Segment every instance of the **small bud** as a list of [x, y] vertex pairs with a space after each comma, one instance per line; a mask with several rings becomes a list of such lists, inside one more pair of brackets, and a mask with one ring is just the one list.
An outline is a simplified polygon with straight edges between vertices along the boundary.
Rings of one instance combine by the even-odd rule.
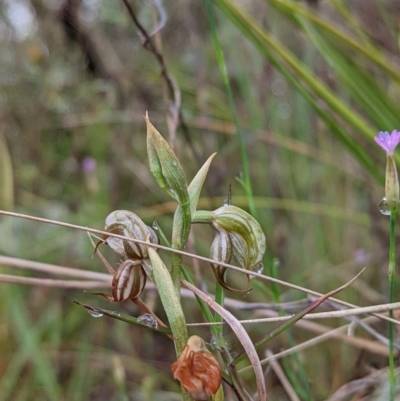
[[385, 180], [385, 195], [388, 205], [389, 209], [391, 210], [395, 209], [399, 200], [399, 183], [398, 178], [397, 171], [393, 155], [388, 154], [387, 157], [386, 171]]
[[187, 184], [184, 171], [177, 157], [167, 142], [151, 123], [146, 114], [145, 119], [147, 126], [147, 150], [150, 170], [160, 187], [164, 191], [181, 205], [185, 205], [189, 204], [189, 197], [187, 189]]
[[170, 366], [173, 373], [173, 377], [181, 382], [182, 387], [188, 392], [193, 399], [197, 401], [208, 400], [217, 392], [221, 384], [222, 378], [221, 369], [215, 357], [206, 347], [204, 340], [198, 336], [194, 335], [189, 338], [186, 345], [177, 361]]
[[391, 134], [381, 131], [374, 139], [379, 146], [386, 152], [387, 158], [385, 181], [385, 198], [382, 207], [380, 203], [381, 212], [386, 215], [389, 214], [396, 209], [399, 198], [399, 185], [396, 167], [394, 159], [394, 152], [400, 141], [400, 131], [393, 130]]
[[[105, 226], [105, 230], [107, 232], [145, 241], [148, 235], [151, 243], [159, 244], [159, 239], [155, 231], [144, 223], [135, 213], [123, 210], [118, 210], [109, 214], [106, 219]], [[132, 260], [139, 260], [148, 259], [148, 254], [147, 247], [144, 245], [116, 238], [111, 238], [110, 237], [102, 239], [107, 239], [107, 244], [116, 252]]]

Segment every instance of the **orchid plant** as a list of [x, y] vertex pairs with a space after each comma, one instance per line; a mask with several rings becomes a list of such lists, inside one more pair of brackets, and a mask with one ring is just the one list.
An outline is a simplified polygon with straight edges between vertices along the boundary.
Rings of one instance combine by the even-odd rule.
[[[178, 204], [173, 217], [171, 244], [158, 226], [149, 227], [133, 211], [121, 210], [113, 211], [105, 219], [105, 234], [94, 248], [96, 253], [100, 244], [106, 243], [123, 258], [116, 270], [99, 254], [113, 277], [111, 295], [100, 294], [113, 303], [132, 299], [144, 314], [136, 318], [82, 304], [90, 313], [103, 314], [127, 322], [147, 327], [169, 336], [174, 342], [177, 359], [171, 366], [173, 377], [181, 382], [183, 400], [206, 400], [221, 401], [225, 399], [222, 382], [231, 388], [239, 401], [251, 401], [249, 394], [243, 387], [236, 371], [236, 365], [246, 357], [250, 360], [256, 379], [258, 400], [266, 399], [264, 375], [256, 349], [285, 330], [328, 298], [347, 286], [351, 282], [317, 299], [304, 309], [291, 317], [254, 344], [241, 324], [230, 312], [223, 308], [224, 290], [248, 292], [249, 276], [262, 273], [266, 239], [260, 224], [250, 214], [238, 207], [227, 203], [213, 211], [197, 210], [197, 203], [212, 160], [215, 154], [211, 155], [188, 185], [179, 160], [167, 142], [151, 123], [146, 114], [147, 134], [147, 148], [150, 170], [161, 189]], [[215, 234], [210, 251], [210, 263], [216, 278], [216, 294], [215, 301], [194, 286], [190, 276], [182, 264], [182, 252], [186, 245], [192, 224], [208, 224]], [[186, 321], [180, 297], [180, 285], [185, 286], [194, 293], [205, 318], [209, 322], [213, 338], [212, 352], [208, 349], [205, 340], [196, 335], [188, 336]], [[139, 299], [148, 277], [155, 283], [168, 320], [166, 325]], [[223, 335], [222, 319], [227, 322], [245, 349], [233, 359], [227, 348]], [[247, 277], [247, 287], [238, 289], [227, 284], [227, 271], [233, 261]], [[172, 253], [171, 266], [167, 267], [157, 251], [161, 247], [160, 238]], [[390, 143], [383, 136], [382, 143]], [[215, 314], [210, 313], [209, 307], [214, 310]]]
[[[110, 235], [105, 235], [97, 245], [96, 250], [101, 243], [106, 243], [116, 252], [122, 256], [123, 260], [115, 272], [113, 270], [112, 295], [101, 294], [114, 303], [130, 299], [136, 302], [143, 290], [148, 276], [156, 284], [162, 302], [167, 315], [178, 359], [172, 366], [173, 376], [182, 383], [184, 399], [206, 400], [212, 397], [216, 400], [223, 400], [222, 384], [222, 370], [217, 360], [207, 348], [203, 339], [197, 336], [188, 337], [185, 318], [179, 296], [181, 282], [182, 260], [180, 253], [173, 253], [171, 267], [167, 268], [155, 249], [150, 245], [159, 245], [160, 241], [156, 230], [146, 225], [135, 213], [125, 210], [118, 210], [110, 213], [105, 220], [105, 231]], [[187, 185], [185, 175], [179, 160], [165, 140], [150, 122], [146, 115], [147, 131], [147, 147], [150, 170], [158, 184], [178, 205], [174, 215], [171, 249], [181, 251], [185, 248], [191, 225], [195, 223], [209, 224], [216, 233], [210, 252], [211, 257], [216, 263], [212, 265], [218, 285], [227, 289], [234, 290], [225, 281], [227, 267], [220, 267], [218, 263], [229, 263], [234, 260], [243, 269], [260, 272], [263, 268], [262, 260], [265, 250], [265, 236], [260, 225], [250, 214], [233, 205], [225, 205], [214, 211], [196, 211], [199, 196], [211, 162], [214, 155], [209, 158], [190, 184]], [[113, 234], [121, 235], [141, 243], [115, 238]], [[233, 386], [233, 382], [226, 373], [225, 381]], [[213, 316], [206, 312], [209, 321], [214, 321]], [[187, 272], [183, 271], [185, 278], [191, 280]], [[218, 346], [225, 347], [224, 341], [220, 341]], [[199, 300], [204, 311], [206, 307], [203, 302]], [[238, 394], [245, 391], [236, 389]], [[215, 333], [219, 332], [220, 328], [215, 328]], [[260, 389], [260, 396], [265, 392]]]

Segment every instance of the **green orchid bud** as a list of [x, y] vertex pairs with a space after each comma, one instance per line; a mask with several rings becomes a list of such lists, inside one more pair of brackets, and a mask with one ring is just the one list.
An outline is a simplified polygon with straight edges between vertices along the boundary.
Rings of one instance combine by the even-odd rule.
[[[105, 230], [107, 232], [145, 241], [149, 237], [151, 243], [159, 244], [159, 238], [153, 229], [145, 224], [135, 213], [124, 210], [117, 210], [108, 215], [105, 222]], [[141, 244], [112, 237], [105, 237], [103, 240], [107, 239], [107, 244], [116, 252], [132, 260], [141, 260], [148, 259], [148, 251], [146, 246]]]
[[224, 230], [229, 234], [232, 245], [232, 255], [237, 260], [241, 267], [248, 270], [260, 272], [263, 268], [262, 260], [266, 247], [266, 239], [259, 223], [249, 214], [243, 210], [233, 205], [226, 205], [212, 212], [211, 220], [211, 224], [217, 231]]
[[160, 187], [164, 191], [181, 205], [189, 205], [189, 197], [187, 189], [187, 183], [185, 177], [184, 171], [177, 157], [167, 142], [151, 123], [146, 114], [145, 119], [147, 126], [147, 150], [150, 170]]
[[[259, 224], [253, 217], [243, 210], [233, 205], [226, 205], [214, 211], [196, 210], [192, 218], [192, 223], [209, 224], [215, 229], [216, 235], [211, 247], [211, 258], [219, 262], [229, 263], [234, 259], [241, 268], [261, 273], [263, 269], [262, 259], [266, 248], [266, 241], [265, 236]], [[227, 285], [224, 278], [225, 268], [216, 264], [212, 264], [214, 272], [219, 283], [225, 288], [229, 290], [242, 291], [233, 289]]]

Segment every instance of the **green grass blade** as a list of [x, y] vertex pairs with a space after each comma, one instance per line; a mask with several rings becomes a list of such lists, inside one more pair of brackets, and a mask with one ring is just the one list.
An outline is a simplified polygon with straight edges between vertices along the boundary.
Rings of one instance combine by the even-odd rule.
[[231, 112], [236, 128], [239, 144], [243, 169], [243, 184], [246, 194], [248, 197], [250, 213], [256, 217], [256, 211], [253, 196], [249, 168], [249, 164], [244, 137], [241, 129], [236, 111], [235, 104], [230, 84], [224, 56], [216, 29], [214, 16], [211, 3], [211, 0], [206, 0], [207, 11], [215, 47], [216, 56], [220, 69], [223, 81], [227, 94]]
[[[263, 55], [269, 59], [273, 64], [307, 99], [332, 132], [356, 158], [363, 166], [377, 181], [382, 182], [382, 174], [376, 170], [376, 166], [374, 162], [364, 150], [359, 146], [358, 142], [349, 136], [345, 128], [343, 128], [332, 118], [332, 112], [336, 113], [336, 117], [344, 120], [355, 129], [369, 138], [373, 138], [376, 133], [376, 129], [371, 128], [367, 121], [361, 117], [358, 113], [352, 112], [350, 107], [335, 95], [321, 82], [297, 59], [281, 44], [264, 30], [249, 16], [241, 10], [229, 0], [214, 0], [225, 13], [251, 41]], [[321, 108], [317, 103], [318, 98], [323, 99], [330, 108], [329, 112]]]
[[34, 375], [38, 381], [43, 387], [43, 391], [47, 396], [49, 400], [54, 400], [56, 401], [60, 399], [59, 388], [57, 383], [57, 379], [54, 368], [51, 364], [50, 360], [46, 357], [47, 353], [43, 352], [39, 340], [40, 330], [41, 332], [40, 324], [37, 326], [32, 323], [25, 312], [25, 307], [22, 301], [19, 290], [15, 288], [13, 292], [13, 299], [10, 303], [10, 312], [12, 316], [11, 321], [14, 323], [15, 331], [23, 349], [29, 356], [34, 366]]
[[14, 202], [14, 180], [11, 159], [5, 140], [0, 132], [0, 208], [7, 210], [12, 210]]
[[340, 28], [325, 20], [304, 6], [283, 0], [268, 0], [268, 2], [283, 13], [289, 18], [296, 20], [298, 16], [304, 17], [314, 25], [319, 31], [328, 33], [335, 37], [339, 41], [348, 47], [350, 54], [354, 52], [363, 56], [380, 68], [392, 79], [399, 83], [400, 83], [400, 74], [398, 69], [388, 57], [369, 42], [366, 44], [361, 44], [358, 42], [351, 36], [347, 34]]

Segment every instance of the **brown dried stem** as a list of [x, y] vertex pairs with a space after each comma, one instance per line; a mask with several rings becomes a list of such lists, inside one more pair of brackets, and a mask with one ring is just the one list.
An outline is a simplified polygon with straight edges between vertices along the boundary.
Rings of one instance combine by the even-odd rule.
[[180, 127], [185, 139], [189, 145], [199, 165], [201, 159], [194, 146], [190, 135], [188, 127], [184, 119], [180, 106], [180, 99], [179, 90], [172, 76], [168, 71], [163, 54], [161, 53], [153, 43], [150, 36], [145, 29], [136, 16], [136, 15], [128, 0], [122, 0], [127, 10], [129, 15], [137, 28], [144, 39], [143, 43], [143, 47], [154, 55], [160, 67], [160, 74], [165, 82], [169, 95], [172, 100], [173, 107], [176, 109], [172, 111], [172, 115], [177, 114]]
[[[106, 235], [117, 238], [138, 243], [169, 252], [177, 253], [191, 258], [195, 258], [204, 262], [217, 264], [242, 273], [265, 280], [312, 295], [318, 296], [322, 296], [322, 294], [312, 290], [261, 274], [243, 269], [226, 263], [218, 262], [209, 258], [197, 255], [195, 255], [182, 251], [161, 245], [150, 243], [116, 234], [109, 233], [104, 231], [53, 220], [28, 215], [24, 214], [0, 210], [0, 215], [4, 215], [21, 218], [44, 223], [56, 225], [82, 231], [89, 232], [101, 235]], [[335, 298], [330, 298], [331, 301], [351, 308], [355, 308], [355, 305]], [[397, 325], [400, 325], [399, 321], [390, 318], [386, 316], [372, 313], [375, 316], [383, 320], [389, 321]]]

